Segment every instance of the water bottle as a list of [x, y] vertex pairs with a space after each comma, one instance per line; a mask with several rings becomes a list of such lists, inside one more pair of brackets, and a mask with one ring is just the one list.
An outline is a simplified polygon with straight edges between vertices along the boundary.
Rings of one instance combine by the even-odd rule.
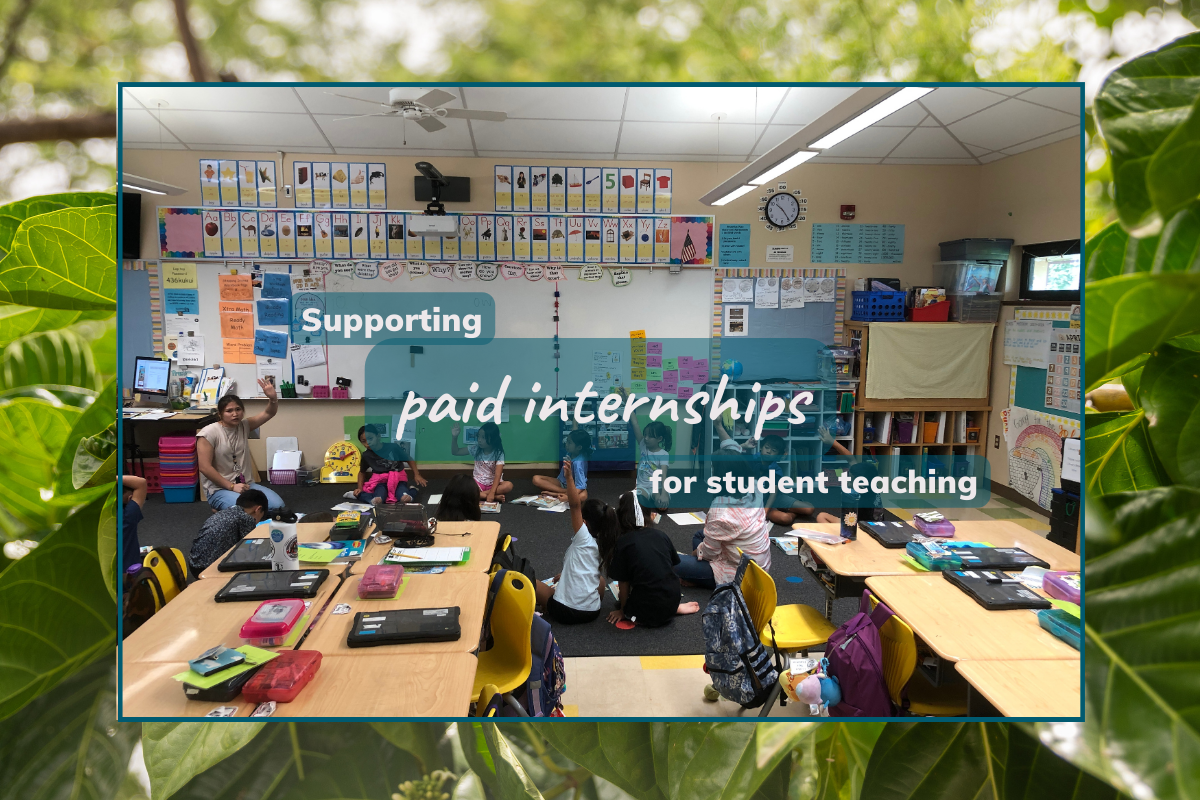
[[873, 517], [874, 521], [884, 521], [884, 509], [882, 497], [881, 493], [875, 493], [873, 507]]
[[272, 544], [272, 570], [277, 571], [299, 570], [297, 529], [294, 515], [277, 514], [269, 523], [269, 533]]
[[844, 492], [843, 495], [840, 522], [841, 527], [840, 534], [843, 539], [854, 541], [857, 537], [860, 495], [853, 492]]
[[863, 444], [875, 442], [875, 429], [870, 414], [864, 417], [863, 440]]

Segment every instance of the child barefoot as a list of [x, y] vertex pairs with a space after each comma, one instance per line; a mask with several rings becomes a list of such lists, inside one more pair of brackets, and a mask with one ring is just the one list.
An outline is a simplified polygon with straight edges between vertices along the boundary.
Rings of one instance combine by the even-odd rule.
[[571, 472], [576, 490], [581, 504], [587, 500], [587, 458], [592, 452], [590, 435], [586, 431], [575, 429], [568, 434], [564, 445], [569, 458], [564, 459], [564, 466], [556, 478], [540, 475], [533, 476], [533, 484], [544, 494], [552, 495], [561, 500], [567, 500], [566, 473]]
[[675, 615], [691, 614], [700, 611], [698, 602], [682, 602], [680, 582], [673, 568], [679, 562], [679, 556], [670, 539], [661, 531], [646, 525], [642, 508], [633, 491], [620, 497], [617, 513], [618, 526], [622, 532], [615, 544], [613, 556], [608, 568], [608, 576], [618, 582], [618, 597], [620, 608], [607, 615], [608, 621], [614, 624], [626, 619], [647, 627], [658, 627], [669, 623]]

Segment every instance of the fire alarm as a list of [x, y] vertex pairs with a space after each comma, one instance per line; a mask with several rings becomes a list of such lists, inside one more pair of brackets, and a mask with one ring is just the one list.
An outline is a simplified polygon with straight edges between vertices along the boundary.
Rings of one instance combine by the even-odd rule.
[[841, 213], [841, 219], [846, 220], [851, 220], [855, 218], [855, 205], [840, 205]]

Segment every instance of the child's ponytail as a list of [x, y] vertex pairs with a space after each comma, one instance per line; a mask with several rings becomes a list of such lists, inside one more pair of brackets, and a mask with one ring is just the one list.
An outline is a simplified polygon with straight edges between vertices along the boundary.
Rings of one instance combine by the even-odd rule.
[[671, 428], [661, 421], [656, 420], [649, 423], [645, 428], [643, 432], [643, 436], [648, 435], [662, 440], [662, 444], [661, 449], [668, 452], [672, 451], [673, 441], [673, 436]]
[[619, 528], [616, 510], [599, 500], [590, 497], [582, 506], [581, 513], [588, 528], [597, 543], [600, 559], [601, 574], [606, 574], [610, 563], [615, 552], [615, 546], [619, 533]]

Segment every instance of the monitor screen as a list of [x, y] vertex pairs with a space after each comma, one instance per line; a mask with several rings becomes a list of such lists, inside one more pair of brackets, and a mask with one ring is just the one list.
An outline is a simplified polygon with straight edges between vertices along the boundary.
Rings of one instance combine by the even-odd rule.
[[1079, 239], [1028, 245], [1023, 246], [1021, 278], [1019, 296], [1020, 300], [1078, 301], [1080, 295], [1082, 268]]
[[137, 357], [135, 361], [133, 392], [166, 395], [167, 393], [171, 367], [171, 363], [161, 359], [149, 357]]

